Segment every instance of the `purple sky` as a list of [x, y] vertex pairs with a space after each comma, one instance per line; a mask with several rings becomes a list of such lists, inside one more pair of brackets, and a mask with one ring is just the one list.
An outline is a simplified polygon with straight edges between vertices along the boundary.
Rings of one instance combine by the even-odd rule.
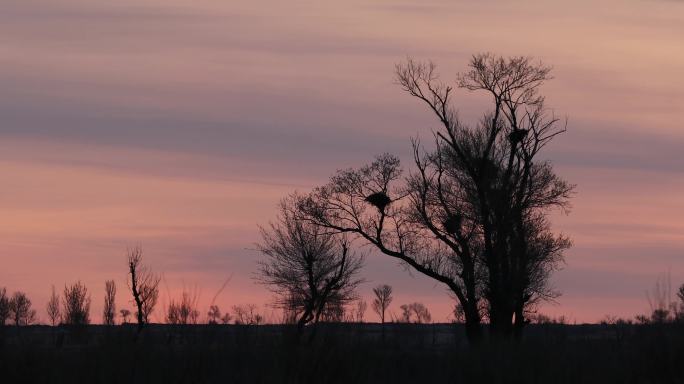
[[[341, 1], [76, 0], [8, 0], [0, 13], [0, 175], [3, 181], [0, 190], [0, 286], [27, 291], [45, 321], [44, 305], [51, 288], [82, 279], [93, 294], [93, 319], [99, 323], [105, 279], [115, 279], [119, 287], [119, 307], [131, 307], [125, 294], [125, 250], [128, 245], [143, 244], [148, 262], [165, 277], [162, 303], [182, 288], [197, 289], [204, 306], [229, 275], [233, 279], [217, 301], [223, 307], [247, 303], [268, 304], [270, 294], [251, 280], [258, 254], [250, 249], [258, 238], [257, 226], [273, 218], [278, 200], [294, 190], [304, 191], [325, 181], [336, 169], [361, 165], [380, 152], [392, 152], [410, 161], [410, 137], [427, 137], [438, 124], [427, 111], [392, 82], [394, 65], [408, 56], [436, 61], [445, 80], [453, 80], [474, 52], [488, 51], [503, 55], [531, 55], [553, 66], [555, 78], [544, 87], [548, 104], [569, 121], [569, 131], [545, 152], [561, 175], [578, 186], [571, 216], [554, 215], [555, 227], [575, 240], [564, 269], [553, 277], [554, 285], [564, 293], [556, 305], [542, 307], [541, 311], [581, 322], [600, 320], [606, 313], [628, 317], [649, 310], [645, 295], [660, 273], [670, 272], [673, 284], [684, 283], [684, 133], [679, 113], [684, 109], [684, 2], [678, 1], [482, 1]], [[372, 253], [362, 274], [369, 282], [360, 289], [366, 296], [378, 282], [394, 285], [397, 296], [393, 306], [416, 300], [426, 302], [437, 321], [445, 321], [452, 302], [442, 287], [407, 271], [391, 259]], [[456, 99], [461, 116], [472, 122], [485, 111], [487, 99], [461, 92]]]

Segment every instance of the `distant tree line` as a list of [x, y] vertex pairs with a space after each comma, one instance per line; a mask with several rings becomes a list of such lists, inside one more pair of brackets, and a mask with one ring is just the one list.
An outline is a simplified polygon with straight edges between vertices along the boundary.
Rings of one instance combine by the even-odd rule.
[[[651, 309], [650, 315], [638, 315], [632, 320], [608, 316], [600, 322], [607, 324], [659, 324], [684, 322], [684, 283], [679, 287], [671, 299], [670, 276], [659, 276], [652, 290], [647, 291], [646, 296]], [[91, 298], [85, 285], [81, 281], [65, 286], [61, 297], [53, 287], [45, 309], [50, 325], [84, 326], [91, 323], [90, 316]], [[387, 322], [424, 324], [433, 322], [431, 313], [423, 303], [416, 302], [399, 305], [399, 312], [390, 311], [390, 306], [394, 300], [394, 290], [390, 285], [382, 284], [372, 288], [371, 308], [383, 325]], [[0, 288], [0, 326], [12, 325], [25, 326], [37, 323], [38, 317], [30, 299], [22, 292], [16, 292], [10, 296], [4, 288]], [[261, 325], [268, 320], [255, 304], [233, 305], [230, 311], [222, 312], [218, 305], [211, 304], [206, 314], [205, 324]], [[180, 325], [198, 324], [202, 322], [198, 295], [184, 290], [178, 300], [171, 299], [164, 311], [165, 324]], [[368, 304], [354, 292], [354, 299], [349, 299], [345, 305], [339, 305], [339, 301], [330, 301], [323, 304], [326, 309], [319, 316], [306, 322], [364, 322]], [[102, 324], [116, 325], [116, 286], [113, 280], [106, 280]], [[283, 309], [283, 318], [279, 322], [286, 324], [296, 324], [301, 331], [301, 320], [306, 302], [297, 302], [301, 307], [292, 306], [292, 301], [276, 302], [276, 306]], [[554, 318], [541, 314], [531, 314], [528, 320], [534, 324], [566, 324], [565, 316]], [[452, 322], [464, 323], [462, 308], [457, 303], [453, 313]], [[120, 324], [128, 324], [132, 314], [130, 310], [123, 308], [119, 310]], [[142, 316], [144, 324], [148, 323], [154, 307], [148, 304], [146, 316]], [[142, 248], [138, 248], [134, 251], [140, 267], [142, 264]], [[132, 303], [136, 302], [131, 288]], [[153, 274], [146, 266], [147, 273]], [[128, 251], [127, 260], [131, 259]], [[140, 317], [135, 313], [135, 320]], [[275, 322], [272, 317], [269, 322]]]
[[[304, 235], [300, 226], [287, 229], [288, 219], [284, 218], [283, 227], [271, 226], [282, 230], [279, 237], [273, 238], [272, 246], [314, 246], [308, 249], [315, 260], [301, 266], [316, 276], [313, 280], [321, 284], [320, 292], [314, 291], [314, 300], [302, 301], [282, 301], [285, 316], [280, 322], [302, 324], [301, 320], [303, 316], [309, 321], [363, 322], [368, 305], [354, 291], [360, 281], [354, 277], [361, 264], [362, 258], [348, 254], [348, 245], [322, 235], [314, 241], [307, 237], [304, 242], [292, 243], [294, 234]], [[122, 307], [117, 313], [116, 302], [117, 287], [113, 279], [105, 281], [102, 321], [102, 325], [129, 324], [132, 318], [141, 330], [149, 323], [158, 301], [160, 276], [144, 263], [143, 250], [138, 246], [127, 250], [126, 255], [130, 301], [138, 309], [134, 312]], [[60, 296], [54, 286], [44, 309], [50, 325], [83, 326], [91, 323], [90, 312], [92, 299], [85, 284], [79, 281], [65, 286]], [[24, 292], [16, 292], [10, 296], [4, 288], [0, 288], [0, 325], [27, 326], [38, 322], [37, 312], [33, 307], [32, 302]], [[268, 319], [254, 304], [233, 305], [230, 311], [222, 312], [218, 305], [212, 303], [206, 313], [206, 324], [260, 325]], [[199, 306], [199, 294], [184, 290], [178, 299], [172, 298], [164, 310], [163, 318], [165, 323], [175, 325], [200, 324], [202, 315]], [[385, 314], [392, 300], [392, 288], [386, 285], [373, 289], [376, 296], [373, 306], [381, 321], [385, 323]], [[294, 292], [301, 292], [302, 297], [311, 298], [309, 294], [296, 290], [296, 285], [289, 285]], [[394, 321], [411, 321], [397, 316]], [[270, 268], [274, 277], [279, 271]], [[340, 251], [340, 257], [332, 252]], [[283, 297], [292, 297], [290, 292]], [[117, 323], [117, 314], [121, 319]]]

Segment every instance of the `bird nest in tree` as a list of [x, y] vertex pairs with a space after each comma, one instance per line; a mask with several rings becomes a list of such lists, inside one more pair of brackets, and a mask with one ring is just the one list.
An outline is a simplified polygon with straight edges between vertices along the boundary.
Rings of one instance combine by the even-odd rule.
[[528, 129], [519, 129], [512, 131], [508, 136], [509, 140], [513, 143], [515, 144], [520, 142], [526, 137], [528, 133]]
[[462, 219], [460, 215], [449, 215], [443, 222], [443, 227], [447, 233], [452, 234], [454, 234], [458, 232], [461, 226], [461, 223]]
[[376, 192], [366, 197], [365, 200], [369, 203], [373, 205], [381, 211], [383, 211], [391, 202], [391, 200], [387, 194], [383, 192]]

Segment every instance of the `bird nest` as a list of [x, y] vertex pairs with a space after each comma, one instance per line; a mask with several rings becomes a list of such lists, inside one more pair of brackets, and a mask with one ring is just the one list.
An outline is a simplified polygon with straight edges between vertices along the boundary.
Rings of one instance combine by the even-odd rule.
[[366, 201], [377, 208], [382, 211], [391, 203], [391, 199], [386, 193], [382, 192], [376, 192], [366, 197], [365, 200]]
[[462, 219], [460, 215], [449, 215], [443, 222], [442, 224], [445, 231], [450, 234], [455, 234], [460, 230], [461, 224]]
[[525, 129], [519, 129], [512, 131], [508, 136], [508, 137], [511, 143], [518, 143], [525, 139], [527, 135], [529, 130]]

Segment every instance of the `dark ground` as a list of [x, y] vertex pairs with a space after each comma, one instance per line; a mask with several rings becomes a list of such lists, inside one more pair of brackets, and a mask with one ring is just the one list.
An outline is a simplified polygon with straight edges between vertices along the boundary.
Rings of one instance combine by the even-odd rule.
[[80, 329], [40, 326], [0, 328], [0, 383], [603, 383], [684, 383], [684, 325], [530, 325], [521, 343], [486, 343], [475, 349], [466, 346], [462, 326], [447, 324], [428, 325], [388, 324], [384, 343], [381, 337], [381, 326], [376, 324], [322, 324], [310, 346], [292, 344], [292, 328], [285, 326], [247, 326], [201, 325], [183, 326], [151, 325], [137, 338], [134, 326], [90, 326]]

